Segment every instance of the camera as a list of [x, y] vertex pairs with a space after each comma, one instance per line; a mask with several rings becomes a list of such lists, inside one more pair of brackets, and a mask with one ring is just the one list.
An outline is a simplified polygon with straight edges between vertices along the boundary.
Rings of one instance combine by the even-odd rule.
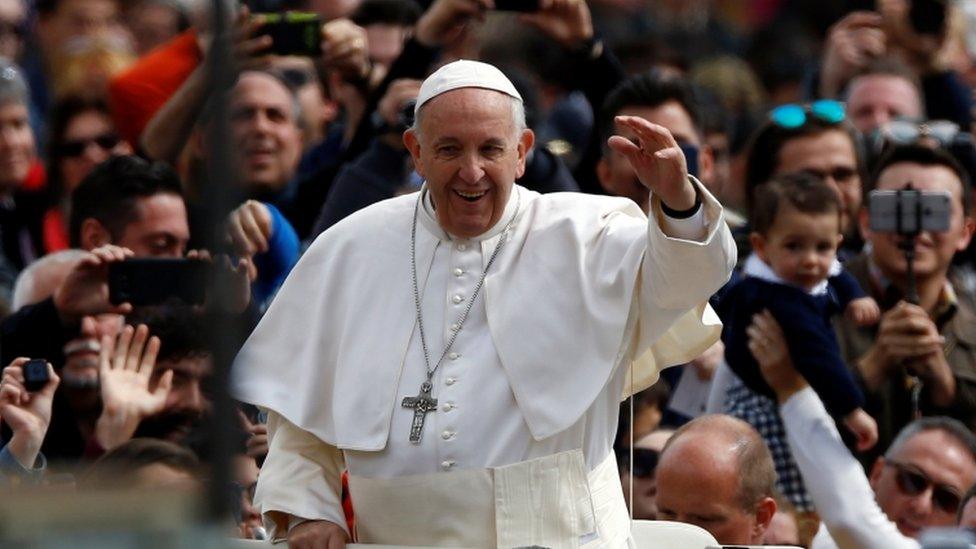
[[947, 14], [947, 0], [911, 0], [908, 16], [912, 27], [918, 34], [940, 36], [944, 34], [946, 30]]
[[23, 364], [22, 371], [24, 378], [24, 386], [28, 392], [35, 392], [40, 391], [43, 387], [47, 385], [50, 380], [47, 361], [43, 359], [32, 359]]
[[210, 263], [199, 259], [159, 258], [131, 258], [121, 262], [109, 264], [109, 301], [114, 304], [129, 303], [133, 305], [156, 305], [175, 299], [194, 306], [205, 302], [206, 290], [212, 279], [212, 268]]
[[872, 191], [869, 196], [869, 225], [872, 231], [894, 233], [901, 237], [899, 245], [905, 256], [907, 268], [907, 285], [906, 298], [910, 303], [919, 304], [914, 267], [916, 237], [923, 231], [943, 232], [949, 229], [952, 195], [947, 191], [922, 191], [914, 189], [909, 181], [904, 189], [893, 191]]

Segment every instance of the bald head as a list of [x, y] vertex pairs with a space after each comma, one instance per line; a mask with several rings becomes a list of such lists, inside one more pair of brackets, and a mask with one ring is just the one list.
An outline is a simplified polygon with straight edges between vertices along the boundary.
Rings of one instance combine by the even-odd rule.
[[24, 306], [40, 302], [52, 296], [70, 272], [86, 254], [84, 250], [70, 249], [53, 253], [45, 256], [32, 263], [21, 272], [16, 281], [13, 292], [12, 308], [14, 312]]
[[679, 429], [666, 443], [657, 469], [658, 505], [660, 518], [695, 524], [709, 530], [721, 544], [759, 544], [776, 508], [772, 495], [776, 477], [772, 457], [758, 433], [748, 424], [731, 416], [709, 415], [695, 419]]

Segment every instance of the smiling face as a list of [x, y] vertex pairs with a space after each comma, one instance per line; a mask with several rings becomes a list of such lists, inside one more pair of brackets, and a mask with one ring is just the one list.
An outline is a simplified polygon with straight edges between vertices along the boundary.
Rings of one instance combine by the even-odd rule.
[[[910, 183], [917, 189], [925, 191], [948, 191], [952, 195], [949, 230], [944, 232], [923, 231], [915, 240], [915, 274], [921, 279], [944, 276], [955, 254], [968, 246], [974, 230], [973, 219], [965, 214], [962, 201], [962, 184], [952, 170], [944, 166], [930, 166], [907, 162], [899, 162], [889, 166], [882, 172], [876, 185], [878, 190], [898, 190]], [[907, 264], [904, 253], [899, 247], [900, 239], [895, 233], [875, 233], [870, 230], [869, 216], [866, 210], [861, 215], [861, 230], [872, 245], [872, 257], [885, 276], [897, 283], [904, 283], [907, 275]]]
[[[933, 492], [937, 489], [963, 495], [976, 479], [976, 464], [966, 448], [955, 438], [943, 431], [931, 429], [919, 433], [909, 439], [890, 456], [892, 462], [899, 464], [903, 469], [885, 464], [885, 458], [881, 458], [872, 468], [870, 480], [878, 504], [903, 535], [915, 538], [924, 528], [955, 525], [955, 512], [940, 507], [933, 498]], [[913, 495], [900, 486], [898, 477], [903, 470], [922, 475], [931, 482], [918, 493]]]
[[35, 158], [35, 143], [33, 131], [30, 126], [27, 106], [21, 103], [13, 102], [8, 102], [0, 105], [0, 192], [11, 192], [19, 187], [26, 177]]
[[437, 96], [424, 105], [418, 129], [405, 132], [404, 141], [413, 158], [416, 170], [426, 180], [440, 226], [450, 234], [463, 238], [475, 237], [489, 230], [502, 216], [515, 180], [524, 173], [526, 156], [534, 141], [532, 131], [517, 129], [513, 114], [512, 98], [499, 92], [476, 88], [460, 88]]
[[282, 83], [270, 75], [258, 72], [244, 72], [231, 94], [231, 130], [237, 152], [240, 156], [242, 175], [248, 191], [257, 193], [276, 192], [286, 185], [292, 178], [298, 165], [302, 150], [302, 134], [295, 116], [295, 105], [290, 92]]
[[805, 213], [787, 204], [783, 204], [776, 216], [775, 221], [765, 235], [755, 233], [751, 236], [753, 248], [759, 258], [769, 265], [778, 276], [788, 283], [809, 291], [828, 277], [830, 267], [836, 257], [837, 250], [842, 238], [839, 231], [839, 212]]

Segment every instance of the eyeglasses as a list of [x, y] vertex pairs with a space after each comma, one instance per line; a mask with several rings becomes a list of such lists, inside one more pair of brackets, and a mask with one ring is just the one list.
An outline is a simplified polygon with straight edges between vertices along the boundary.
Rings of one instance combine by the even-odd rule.
[[91, 138], [65, 141], [57, 149], [59, 156], [73, 158], [81, 156], [90, 144], [95, 144], [104, 151], [110, 151], [116, 147], [121, 141], [120, 137], [116, 134], [112, 133], [105, 133]]
[[887, 123], [878, 130], [889, 142], [897, 144], [912, 144], [927, 138], [937, 141], [940, 146], [947, 147], [953, 145], [960, 134], [960, 125], [947, 120], [936, 120], [920, 123], [904, 120], [895, 120]]
[[794, 129], [799, 128], [806, 124], [810, 117], [831, 124], [837, 124], [845, 120], [846, 116], [844, 104], [834, 100], [824, 99], [808, 104], [785, 104], [770, 110], [770, 120], [779, 127], [787, 129]]
[[926, 475], [915, 467], [907, 464], [903, 464], [886, 458], [883, 464], [890, 466], [896, 470], [896, 483], [900, 491], [911, 497], [916, 497], [932, 487], [932, 501], [935, 507], [946, 514], [956, 514], [961, 502], [961, 496], [957, 490], [952, 487], [942, 484], [936, 484]]

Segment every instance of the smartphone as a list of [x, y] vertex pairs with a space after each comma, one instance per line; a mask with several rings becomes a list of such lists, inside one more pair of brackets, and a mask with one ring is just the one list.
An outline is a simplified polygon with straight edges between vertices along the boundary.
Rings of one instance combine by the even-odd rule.
[[908, 15], [910, 24], [915, 31], [920, 34], [941, 36], [946, 31], [947, 5], [947, 0], [910, 0], [910, 6]]
[[211, 275], [211, 263], [202, 260], [175, 258], [131, 258], [122, 262], [109, 264], [109, 298], [111, 303], [118, 304], [127, 302], [133, 305], [150, 305], [162, 303], [174, 298], [189, 304], [200, 304], [204, 302]]
[[267, 53], [284, 56], [300, 56], [317, 58], [322, 55], [321, 42], [321, 32], [322, 20], [318, 14], [301, 12], [286, 12], [282, 13], [266, 13], [256, 14], [255, 17], [263, 23], [257, 31], [258, 35], [267, 35], [271, 37], [273, 43]]
[[48, 362], [44, 359], [31, 359], [27, 362], [23, 364], [22, 370], [24, 378], [24, 386], [28, 392], [37, 392], [47, 385], [50, 380], [48, 369]]
[[530, 12], [534, 12], [540, 10], [539, 0], [495, 0], [495, 9], [501, 11]]
[[951, 194], [947, 191], [923, 191], [908, 189], [895, 191], [876, 190], [869, 193], [869, 222], [871, 231], [897, 233], [903, 235], [914, 235], [924, 231], [941, 232], [948, 231], [951, 211]]

